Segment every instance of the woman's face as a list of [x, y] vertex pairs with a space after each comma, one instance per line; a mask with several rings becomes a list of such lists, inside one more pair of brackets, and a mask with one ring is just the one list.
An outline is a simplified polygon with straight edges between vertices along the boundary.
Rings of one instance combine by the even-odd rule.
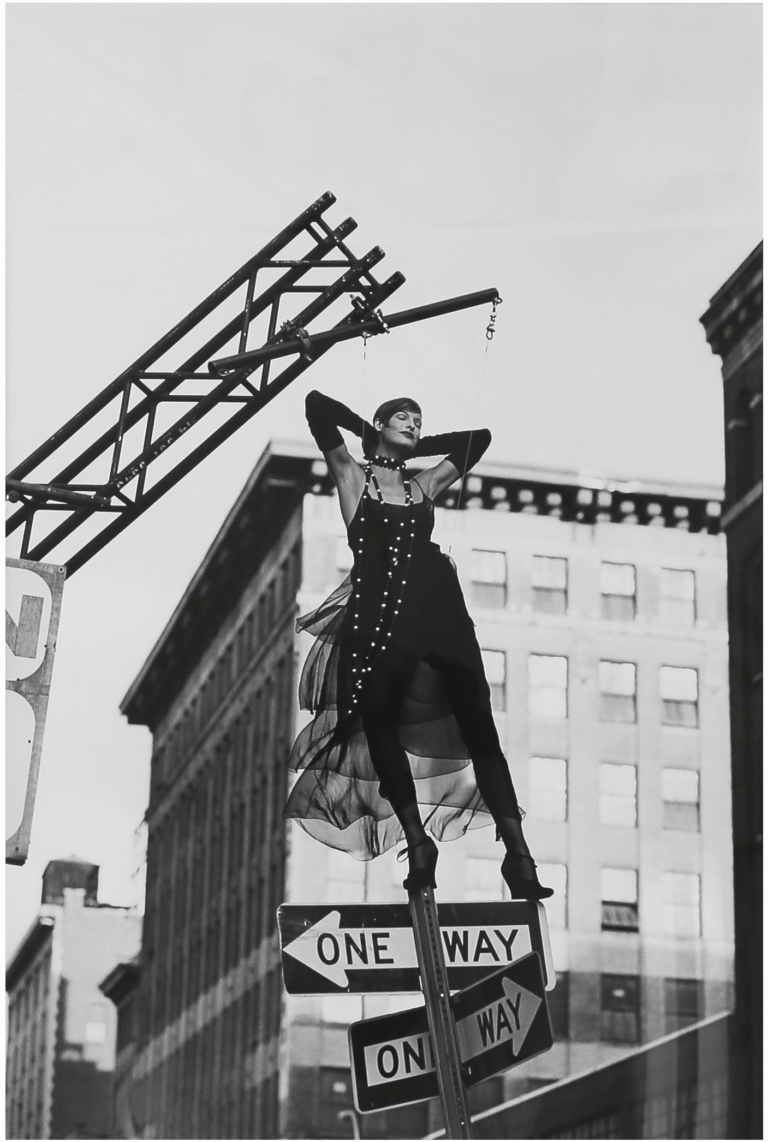
[[380, 434], [380, 445], [387, 445], [401, 451], [413, 454], [421, 434], [422, 417], [420, 412], [405, 409], [395, 412], [391, 417], [386, 425], [377, 420], [375, 426]]

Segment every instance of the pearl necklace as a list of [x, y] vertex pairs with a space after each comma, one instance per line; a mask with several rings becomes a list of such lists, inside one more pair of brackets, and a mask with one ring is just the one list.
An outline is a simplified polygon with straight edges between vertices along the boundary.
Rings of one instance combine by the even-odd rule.
[[375, 455], [369, 462], [369, 464], [396, 471], [405, 471], [405, 461], [385, 456]]
[[[358, 548], [353, 575], [353, 593], [352, 597], [353, 619], [352, 671], [353, 693], [349, 716], [353, 713], [361, 692], [364, 679], [387, 646], [403, 599], [415, 533], [415, 523], [411, 487], [409, 479], [404, 480], [405, 504], [408, 509], [407, 516], [410, 523], [407, 550], [405, 550], [405, 528], [406, 518], [404, 513], [393, 535], [380, 486], [369, 461], [365, 468], [366, 479], [362, 499]], [[365, 510], [372, 482], [384, 517], [388, 541], [388, 561], [387, 580], [383, 590], [380, 609], [368, 654], [358, 649], [358, 635], [360, 615], [360, 587], [359, 576], [362, 563], [365, 527]], [[390, 595], [394, 601], [388, 627], [386, 621]], [[399, 574], [399, 592], [393, 581], [396, 570]]]

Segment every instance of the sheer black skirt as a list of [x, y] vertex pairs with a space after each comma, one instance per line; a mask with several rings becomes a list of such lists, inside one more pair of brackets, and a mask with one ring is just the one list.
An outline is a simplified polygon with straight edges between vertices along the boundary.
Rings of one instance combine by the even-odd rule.
[[[493, 819], [478, 787], [496, 812], [520, 817], [508, 768], [498, 743], [490, 705], [490, 694], [475, 641], [477, 665], [454, 664], [444, 655], [417, 655], [407, 647], [395, 647], [374, 662], [362, 701], [350, 711], [351, 697], [349, 605], [353, 588], [349, 577], [316, 610], [298, 620], [297, 628], [316, 637], [302, 670], [299, 689], [300, 707], [314, 715], [298, 736], [290, 753], [289, 768], [299, 775], [286, 804], [285, 815], [297, 821], [312, 837], [363, 860], [379, 855], [403, 839], [395, 809], [409, 773], [426, 828], [439, 840], [457, 839], [469, 829], [489, 825]], [[401, 750], [386, 775], [373, 763], [363, 720], [373, 733], [371, 718], [380, 717], [383, 730], [394, 728]]]

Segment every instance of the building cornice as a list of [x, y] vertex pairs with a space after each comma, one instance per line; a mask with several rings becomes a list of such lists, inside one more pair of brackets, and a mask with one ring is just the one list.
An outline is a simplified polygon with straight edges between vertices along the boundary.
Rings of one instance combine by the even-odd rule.
[[725, 365], [730, 355], [738, 352], [738, 347], [743, 343], [749, 344], [753, 342], [752, 329], [762, 322], [762, 286], [763, 274], [761, 241], [711, 299], [709, 307], [700, 319], [713, 352], [721, 357]]
[[[461, 495], [453, 487], [435, 499], [436, 506], [452, 510], [480, 510], [526, 514], [591, 525], [609, 523], [628, 525], [661, 526], [685, 531], [717, 534], [720, 530], [723, 496], [722, 488], [704, 488], [692, 485], [666, 485], [635, 480], [608, 480], [569, 473], [539, 472], [531, 478], [532, 469], [498, 465], [480, 465], [467, 477]], [[324, 465], [316, 464], [314, 482], [309, 490], [316, 494], [333, 494], [333, 483]]]
[[127, 995], [134, 991], [138, 985], [140, 977], [140, 963], [135, 959], [126, 963], [118, 963], [99, 984], [99, 988], [105, 996], [111, 1000], [116, 1007], [123, 1002]]

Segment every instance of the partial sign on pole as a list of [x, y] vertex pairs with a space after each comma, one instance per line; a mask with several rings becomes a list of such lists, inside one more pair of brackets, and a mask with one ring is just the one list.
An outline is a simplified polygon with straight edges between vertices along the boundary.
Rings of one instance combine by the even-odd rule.
[[[281, 905], [277, 912], [285, 989], [291, 995], [386, 992], [391, 993], [421, 992], [421, 984], [413, 928], [408, 904], [369, 904]], [[535, 950], [545, 966], [546, 987], [552, 989], [556, 981], [544, 906], [540, 902], [500, 901], [477, 903], [438, 903], [437, 909], [449, 986], [457, 990], [476, 982]]]
[[36, 793], [63, 588], [66, 571], [63, 567], [17, 559], [6, 559], [6, 863], [23, 864], [27, 860]]
[[[552, 1048], [553, 1040], [539, 955], [531, 953], [452, 997], [451, 1004], [457, 1030], [464, 1082], [468, 1088]], [[348, 1035], [356, 1107], [362, 1113], [391, 1108], [438, 1096], [438, 1080], [425, 1006], [351, 1024]]]

